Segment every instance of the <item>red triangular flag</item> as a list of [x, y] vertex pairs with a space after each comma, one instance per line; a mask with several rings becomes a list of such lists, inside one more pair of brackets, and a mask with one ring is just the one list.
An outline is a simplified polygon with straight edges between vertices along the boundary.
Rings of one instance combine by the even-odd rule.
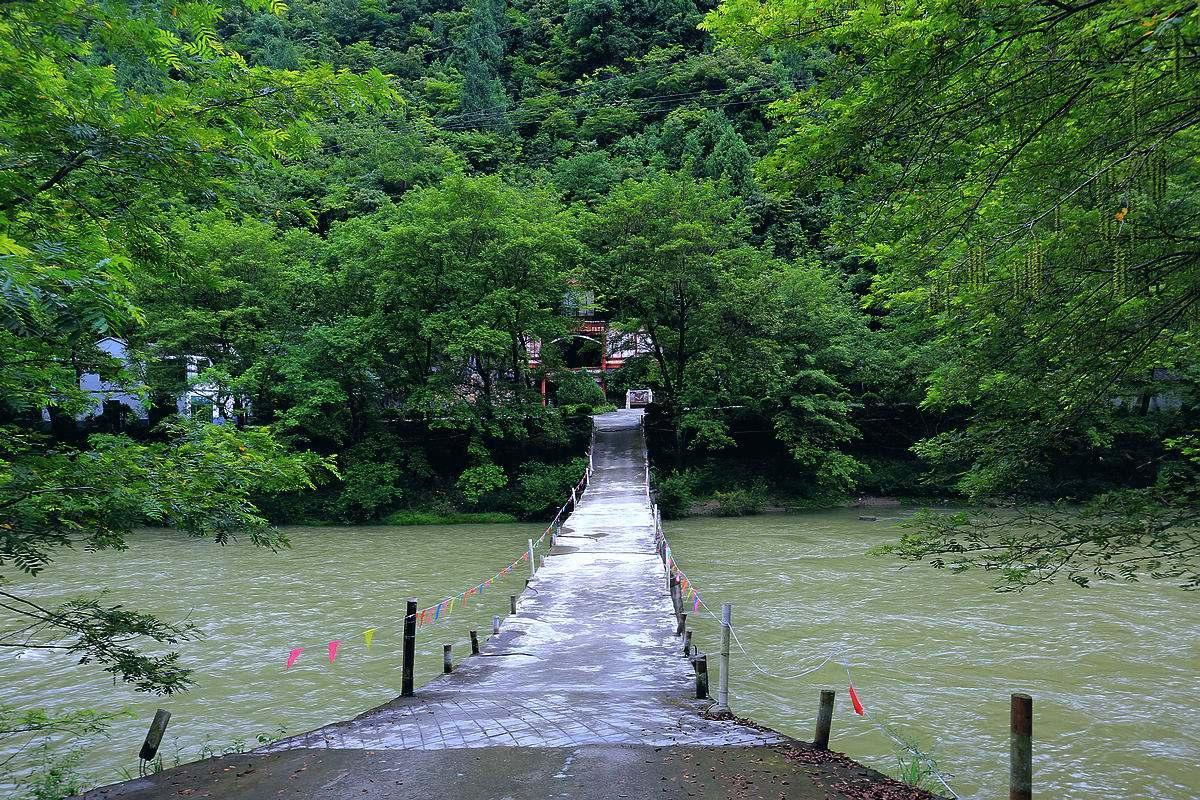
[[849, 686], [849, 693], [855, 713], [860, 716], [865, 716], [864, 708], [858, 696], [852, 683]]
[[337, 652], [342, 640], [334, 640], [329, 642], [328, 647], [328, 654], [329, 662], [333, 663], [336, 657]]
[[304, 648], [296, 648], [291, 650], [287, 658], [285, 669], [290, 669], [294, 664], [302, 652]]

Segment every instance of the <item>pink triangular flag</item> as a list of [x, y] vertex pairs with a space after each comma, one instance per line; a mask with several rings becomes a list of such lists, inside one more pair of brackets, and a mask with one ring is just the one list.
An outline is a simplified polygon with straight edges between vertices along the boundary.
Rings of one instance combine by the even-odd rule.
[[328, 651], [329, 662], [333, 663], [336, 657], [337, 652], [342, 640], [334, 640], [329, 642]]
[[291, 650], [286, 661], [285, 670], [291, 668], [298, 658], [303, 650], [303, 648], [296, 648]]

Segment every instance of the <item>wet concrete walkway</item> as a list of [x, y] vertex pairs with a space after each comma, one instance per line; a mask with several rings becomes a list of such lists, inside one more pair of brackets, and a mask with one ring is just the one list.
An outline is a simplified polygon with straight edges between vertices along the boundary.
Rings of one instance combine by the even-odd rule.
[[768, 744], [783, 741], [780, 736], [728, 721], [708, 720], [701, 714], [707, 702], [694, 700], [694, 674], [678, 640], [663, 565], [655, 553], [653, 519], [645, 482], [646, 456], [640, 411], [619, 411], [596, 417], [592, 479], [548, 557], [518, 602], [518, 613], [504, 618], [500, 635], [487, 640], [479, 656], [465, 659], [453, 674], [427, 684], [412, 698], [402, 698], [355, 719], [272, 744], [270, 750], [312, 747], [383, 749], [430, 749], [514, 746], [558, 747], [587, 744], [720, 745]]
[[[530, 798], [737, 798], [741, 800], [821, 800], [825, 798], [921, 797], [844, 758], [812, 750], [775, 732], [703, 715], [709, 701], [694, 700], [694, 672], [682, 652], [662, 565], [654, 550], [653, 522], [645, 483], [646, 455], [640, 412], [620, 411], [596, 417], [593, 478], [554, 548], [500, 631], [453, 673], [361, 716], [280, 741], [252, 753], [210, 759], [90, 792], [87, 800], [164, 800], [168, 798], [389, 798], [403, 800], [445, 796], [474, 800]], [[896, 793], [862, 794], [885, 786]]]

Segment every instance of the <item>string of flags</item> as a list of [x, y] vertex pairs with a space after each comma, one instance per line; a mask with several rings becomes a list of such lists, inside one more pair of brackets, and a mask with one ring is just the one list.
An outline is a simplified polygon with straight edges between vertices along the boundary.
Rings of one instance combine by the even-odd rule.
[[[457, 608], [461, 610], [467, 607], [470, 600], [493, 588], [495, 584], [523, 563], [529, 563], [532, 553], [535, 557], [537, 548], [542, 546], [547, 538], [556, 532], [568, 507], [575, 502], [590, 478], [591, 471], [589, 451], [589, 465], [579, 483], [572, 489], [571, 498], [561, 506], [550, 524], [537, 539], [532, 541], [532, 547], [511, 563], [492, 576], [468, 588], [444, 598], [434, 604], [416, 611], [416, 627], [432, 625], [449, 618]], [[288, 652], [284, 667], [285, 671], [291, 669], [297, 662], [304, 651], [305, 647], [295, 647]], [[344, 640], [339, 639], [329, 640], [327, 647], [328, 660], [330, 664], [334, 662]], [[362, 631], [364, 647], [370, 650], [378, 628], [372, 627]]]

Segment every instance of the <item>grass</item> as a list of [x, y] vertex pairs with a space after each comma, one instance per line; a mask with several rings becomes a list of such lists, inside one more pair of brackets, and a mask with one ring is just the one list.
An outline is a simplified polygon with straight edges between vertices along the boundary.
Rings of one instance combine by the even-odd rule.
[[383, 518], [382, 524], [397, 526], [464, 524], [502, 524], [518, 522], [517, 518], [510, 514], [502, 512], [457, 512], [443, 513], [424, 511], [403, 510], [392, 513]]

